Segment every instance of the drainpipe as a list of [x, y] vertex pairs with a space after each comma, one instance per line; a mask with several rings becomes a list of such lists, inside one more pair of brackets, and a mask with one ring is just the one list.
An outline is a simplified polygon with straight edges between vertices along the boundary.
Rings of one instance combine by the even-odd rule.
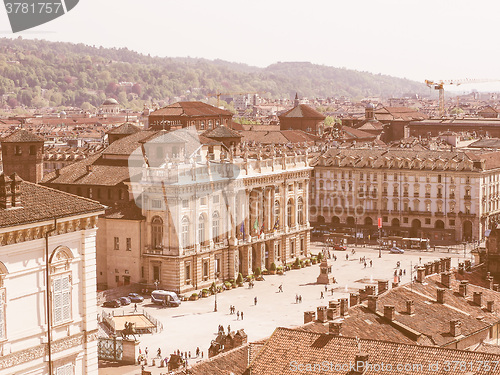
[[45, 246], [46, 268], [46, 306], [47, 330], [48, 352], [49, 375], [53, 375], [53, 368], [51, 348], [51, 339], [52, 341], [51, 332], [51, 307], [49, 277], [49, 235], [56, 231], [57, 225], [57, 218], [54, 218], [54, 225], [53, 229], [48, 230], [45, 234]]

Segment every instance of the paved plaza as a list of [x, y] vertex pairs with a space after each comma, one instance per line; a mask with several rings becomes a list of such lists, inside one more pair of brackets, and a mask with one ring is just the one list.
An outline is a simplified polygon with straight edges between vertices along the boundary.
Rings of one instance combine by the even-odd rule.
[[[348, 293], [356, 291], [368, 284], [383, 280], [393, 281], [395, 268], [399, 260], [401, 269], [405, 269], [407, 274], [401, 277], [401, 283], [409, 282], [411, 277], [410, 269], [419, 263], [419, 257], [422, 263], [448, 256], [452, 257], [452, 267], [457, 267], [459, 259], [464, 259], [463, 246], [461, 251], [448, 253], [446, 249], [426, 252], [413, 250], [407, 251], [403, 254], [391, 254], [387, 251], [382, 251], [382, 258], [378, 257], [378, 249], [356, 247], [356, 253], [352, 255], [350, 246], [348, 251], [335, 251], [338, 260], [329, 259], [329, 263], [332, 267], [332, 275], [337, 279], [337, 284], [329, 285], [326, 293], [323, 285], [316, 285], [316, 279], [319, 274], [319, 265], [315, 265], [298, 270], [292, 270], [283, 275], [266, 275], [265, 281], [255, 282], [255, 287], [250, 289], [248, 285], [221, 293], [217, 297], [218, 311], [214, 312], [215, 296], [203, 298], [197, 301], [186, 301], [176, 308], [165, 308], [151, 304], [149, 298], [138, 306], [139, 311], [144, 309], [163, 324], [163, 331], [159, 333], [141, 335], [139, 339], [142, 352], [148, 347], [149, 358], [154, 357], [159, 347], [164, 357], [176, 350], [191, 352], [192, 358], [198, 346], [203, 352], [206, 359], [211, 340], [216, 338], [218, 325], [223, 325], [226, 331], [228, 326], [233, 330], [244, 329], [250, 342], [269, 337], [277, 326], [289, 327], [303, 324], [303, 311], [316, 310], [317, 306], [327, 305], [329, 300], [348, 297]], [[100, 367], [99, 374], [140, 374], [140, 366], [113, 367]], [[121, 309], [101, 309], [109, 312], [113, 310], [115, 315], [132, 313], [134, 309], [133, 304]], [[237, 311], [243, 312], [243, 320], [229, 314], [229, 305], [234, 305]], [[166, 373], [166, 370], [147, 366], [147, 370], [154, 375]], [[312, 246], [312, 252], [317, 253], [321, 248], [318, 242]], [[359, 261], [359, 257], [367, 257], [367, 268]], [[302, 303], [296, 303], [296, 294], [302, 295]], [[281, 284], [283, 292], [277, 292]], [[323, 291], [325, 299], [320, 299]], [[371, 268], [369, 260], [374, 261]], [[257, 305], [253, 302], [257, 296]], [[191, 361], [200, 360], [194, 357]]]

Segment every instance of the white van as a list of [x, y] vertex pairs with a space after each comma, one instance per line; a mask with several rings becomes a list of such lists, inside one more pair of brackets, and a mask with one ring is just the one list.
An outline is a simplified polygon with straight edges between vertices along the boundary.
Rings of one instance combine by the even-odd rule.
[[167, 306], [171, 306], [178, 307], [181, 303], [180, 299], [179, 298], [175, 292], [168, 291], [162, 290], [156, 290], [151, 293], [151, 301], [156, 304], [161, 304]]

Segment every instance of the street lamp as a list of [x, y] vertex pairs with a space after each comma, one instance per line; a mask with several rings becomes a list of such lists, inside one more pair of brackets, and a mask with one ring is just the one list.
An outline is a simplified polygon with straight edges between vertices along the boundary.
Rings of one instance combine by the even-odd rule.
[[214, 305], [214, 312], [217, 312], [217, 284], [216, 286], [218, 278], [216, 274], [215, 280], [214, 287], [215, 302]]
[[381, 229], [379, 226], [378, 230], [379, 228], [379, 240], [378, 238], [379, 244], [379, 258], [381, 258], [381, 252], [382, 242], [381, 233]]

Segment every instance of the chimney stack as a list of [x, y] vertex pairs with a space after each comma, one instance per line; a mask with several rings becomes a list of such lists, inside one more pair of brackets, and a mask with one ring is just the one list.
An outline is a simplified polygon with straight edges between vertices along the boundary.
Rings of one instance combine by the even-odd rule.
[[449, 289], [451, 286], [451, 273], [449, 272], [442, 272], [441, 275], [441, 284], [445, 286], [445, 287]]
[[459, 294], [465, 297], [467, 296], [468, 282], [467, 280], [462, 280], [460, 281], [459, 290]]
[[11, 189], [12, 181], [9, 177], [4, 174], [0, 174], [0, 209], [8, 209], [12, 207], [12, 194]]
[[491, 313], [495, 312], [494, 311], [494, 301], [487, 301], [487, 311]]
[[350, 307], [358, 305], [360, 303], [359, 294], [357, 293], [350, 293]]
[[406, 303], [406, 311], [408, 315], [413, 315], [415, 313], [414, 308], [414, 301], [412, 300], [407, 300]]
[[373, 312], [376, 312], [377, 310], [377, 301], [378, 297], [376, 296], [368, 296], [368, 309]]
[[366, 287], [365, 285], [365, 290], [367, 295], [376, 295], [376, 287], [373, 285], [367, 285]]
[[304, 324], [306, 324], [312, 321], [314, 321], [315, 317], [315, 312], [313, 311], [305, 311], [304, 314]]
[[451, 320], [450, 323], [450, 334], [454, 337], [461, 335], [461, 322], [458, 320]]
[[418, 267], [417, 270], [417, 281], [421, 283], [423, 283], [425, 275], [425, 272], [426, 268], [422, 267]]
[[327, 307], [325, 306], [318, 306], [317, 309], [317, 320], [322, 323], [326, 322], [327, 320]]
[[384, 308], [384, 317], [389, 320], [392, 321], [394, 320], [395, 314], [395, 307], [391, 305], [385, 305]]
[[482, 306], [482, 292], [474, 292], [473, 295], [473, 301], [476, 305], [481, 306]]
[[379, 295], [383, 293], [388, 290], [389, 282], [390, 281], [378, 281], [378, 293]]
[[446, 289], [442, 288], [437, 288], [437, 302], [443, 304], [445, 303], [445, 293]]
[[330, 322], [329, 325], [329, 334], [336, 336], [341, 336], [341, 332], [342, 322], [340, 321], [338, 322]]
[[369, 354], [360, 352], [355, 357], [355, 368], [353, 372], [354, 374], [359, 375], [365, 374], [368, 368], [368, 355]]
[[21, 206], [21, 202], [22, 188], [21, 190], [23, 180], [16, 174], [18, 173], [14, 173], [9, 176], [11, 180], [11, 191], [12, 197], [11, 201], [12, 207], [19, 207]]
[[346, 298], [341, 298], [340, 300], [339, 298], [340, 304], [340, 316], [344, 316], [348, 315], [348, 310], [349, 306], [348, 303], [348, 299]]

